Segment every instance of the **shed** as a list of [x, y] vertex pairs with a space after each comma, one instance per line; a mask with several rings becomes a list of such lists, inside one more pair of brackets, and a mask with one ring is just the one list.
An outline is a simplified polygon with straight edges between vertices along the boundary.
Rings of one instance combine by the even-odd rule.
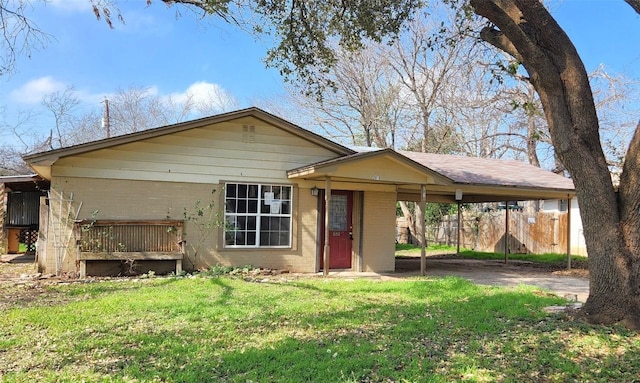
[[37, 175], [0, 176], [0, 248], [4, 253], [11, 254], [19, 252], [19, 243], [25, 244], [27, 253], [35, 254], [35, 245], [37, 241], [39, 228], [41, 198], [46, 196], [46, 192], [49, 188], [49, 182]]

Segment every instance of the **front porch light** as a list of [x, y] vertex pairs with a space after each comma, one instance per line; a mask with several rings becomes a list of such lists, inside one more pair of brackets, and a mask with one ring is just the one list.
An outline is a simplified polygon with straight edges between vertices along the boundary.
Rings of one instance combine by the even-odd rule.
[[315, 186], [310, 189], [310, 191], [312, 196], [318, 196], [319, 192], [319, 189]]

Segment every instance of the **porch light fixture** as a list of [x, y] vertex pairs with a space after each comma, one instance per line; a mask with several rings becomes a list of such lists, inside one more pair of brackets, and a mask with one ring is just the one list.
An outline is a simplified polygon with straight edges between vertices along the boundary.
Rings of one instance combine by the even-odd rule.
[[319, 192], [319, 189], [315, 186], [310, 189], [310, 191], [312, 196], [318, 196]]
[[457, 189], [455, 191], [455, 200], [457, 201], [461, 201], [463, 197], [463, 192], [461, 191], [463, 190]]

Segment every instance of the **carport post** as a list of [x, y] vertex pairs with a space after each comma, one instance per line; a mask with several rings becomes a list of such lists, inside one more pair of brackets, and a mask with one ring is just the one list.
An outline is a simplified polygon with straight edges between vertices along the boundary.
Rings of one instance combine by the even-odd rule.
[[504, 247], [505, 255], [504, 264], [508, 263], [509, 241], [509, 221], [510, 217], [509, 210], [509, 205], [508, 200], [505, 204], [506, 208], [505, 209], [505, 226]]
[[460, 202], [457, 202], [457, 253], [456, 253], [459, 257], [460, 253], [460, 249], [461, 233], [461, 221], [462, 223], [461, 214], [461, 206]]
[[424, 213], [426, 205], [426, 200], [427, 196], [426, 185], [422, 184], [421, 187], [421, 209], [417, 210], [421, 213], [419, 218], [421, 223], [422, 224], [418, 226], [421, 227], [421, 231], [420, 235], [421, 241], [421, 247], [420, 270], [420, 275], [423, 276], [425, 275], [426, 263], [426, 249], [425, 220]]
[[567, 269], [570, 270], [571, 268], [571, 206], [572, 200], [569, 196], [567, 206], [567, 227], [566, 231], [567, 251]]
[[331, 178], [327, 175], [325, 182], [325, 216], [324, 218], [325, 222], [325, 235], [323, 267], [323, 272], [324, 276], [329, 276], [329, 270], [330, 242], [329, 237], [330, 233], [329, 222], [329, 211], [331, 204]]

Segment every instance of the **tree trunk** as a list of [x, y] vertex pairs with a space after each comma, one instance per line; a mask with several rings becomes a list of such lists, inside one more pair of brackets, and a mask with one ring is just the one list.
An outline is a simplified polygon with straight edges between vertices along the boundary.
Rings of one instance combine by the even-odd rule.
[[[530, 164], [537, 167], [540, 167], [540, 161], [537, 153], [538, 143], [540, 141], [538, 131], [536, 124], [536, 117], [535, 115], [537, 111], [527, 110], [526, 117], [527, 115], [527, 133], [526, 150], [528, 159]], [[535, 99], [535, 90], [531, 84], [527, 84], [527, 102], [533, 104]]]
[[406, 202], [400, 201], [399, 203], [404, 217], [408, 225], [409, 230], [410, 234], [410, 239], [409, 243], [413, 245], [420, 246], [421, 244], [421, 237], [419, 234], [419, 229], [416, 224], [416, 220], [410, 210]]
[[616, 196], [600, 141], [599, 128], [593, 97], [584, 65], [569, 38], [538, 0], [471, 0], [471, 4], [477, 14], [490, 20], [498, 29], [487, 27], [482, 30], [481, 38], [516, 58], [526, 69], [534, 86], [540, 97], [548, 123], [552, 141], [558, 156], [572, 176], [580, 205], [585, 238], [589, 256], [590, 280], [590, 293], [582, 312], [590, 322], [607, 324], [622, 322], [633, 328], [640, 329], [640, 264], [638, 260], [640, 191], [633, 188], [639, 180], [640, 166], [638, 155], [640, 151], [640, 138], [636, 135], [629, 151], [620, 185], [620, 203]]

